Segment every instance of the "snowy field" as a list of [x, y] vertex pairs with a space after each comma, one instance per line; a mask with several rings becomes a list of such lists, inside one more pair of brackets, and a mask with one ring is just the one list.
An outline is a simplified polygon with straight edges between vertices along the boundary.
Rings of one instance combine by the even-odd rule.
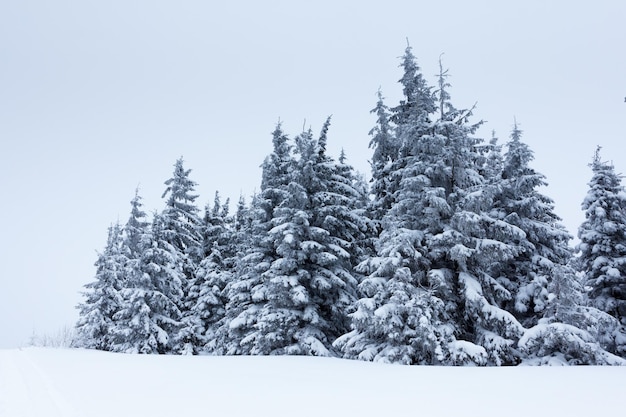
[[29, 348], [20, 350], [0, 350], [0, 417], [90, 417], [253, 416], [385, 416], [478, 416], [569, 416], [621, 415], [623, 411], [626, 367], [538, 367], [492, 368], [415, 367], [377, 364], [336, 359], [304, 357], [204, 357], [127, 355], [84, 350]]

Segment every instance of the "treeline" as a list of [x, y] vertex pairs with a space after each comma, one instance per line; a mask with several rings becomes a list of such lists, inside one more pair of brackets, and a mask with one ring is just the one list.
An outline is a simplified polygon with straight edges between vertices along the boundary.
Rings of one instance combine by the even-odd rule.
[[85, 286], [74, 346], [130, 353], [245, 355], [319, 355], [408, 364], [473, 365], [562, 364], [625, 364], [626, 351], [626, 198], [619, 174], [596, 153], [591, 164], [593, 175], [583, 207], [587, 218], [579, 229], [580, 246], [569, 247], [570, 236], [555, 213], [552, 200], [538, 191], [547, 180], [530, 166], [534, 154], [521, 139], [523, 133], [515, 124], [505, 148], [494, 138], [487, 142], [474, 135], [482, 122], [471, 123], [472, 112], [452, 106], [446, 70], [441, 69], [435, 88], [425, 81], [409, 46], [402, 58], [402, 101], [388, 108], [381, 93], [374, 111], [378, 121], [370, 133], [372, 179], [369, 185], [348, 163], [343, 153], [336, 160], [327, 153], [329, 118], [318, 136], [308, 130], [290, 139], [278, 124], [273, 134], [273, 152], [264, 160], [260, 191], [248, 204], [242, 196], [233, 214], [219, 196], [201, 212], [196, 203], [195, 185], [181, 158], [176, 162], [173, 176], [165, 182], [165, 207], [148, 219], [137, 192], [127, 223], [110, 226], [106, 247], [97, 259], [95, 280]]

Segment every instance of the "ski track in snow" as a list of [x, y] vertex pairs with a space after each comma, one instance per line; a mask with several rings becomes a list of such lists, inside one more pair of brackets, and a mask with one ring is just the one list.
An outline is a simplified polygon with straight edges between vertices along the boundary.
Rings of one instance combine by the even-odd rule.
[[65, 399], [50, 380], [48, 376], [30, 357], [28, 351], [22, 350], [11, 350], [0, 356], [0, 417], [79, 417], [76, 411]]

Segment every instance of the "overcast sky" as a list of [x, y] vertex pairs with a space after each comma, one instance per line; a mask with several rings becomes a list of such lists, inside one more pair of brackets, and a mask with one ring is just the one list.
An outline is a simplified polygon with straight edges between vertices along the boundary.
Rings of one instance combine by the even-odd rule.
[[482, 136], [489, 138], [492, 129], [506, 143], [515, 116], [536, 156], [533, 166], [548, 177], [549, 187], [543, 191], [556, 201], [556, 210], [573, 236], [583, 217], [580, 207], [591, 173], [588, 167], [596, 145], [603, 145], [602, 157], [613, 161], [618, 172], [626, 171], [626, 65], [624, 21], [626, 2], [616, 1], [452, 1], [315, 1], [228, 1], [134, 1], [3, 0], [0, 4], [0, 193], [0, 348], [23, 345], [33, 332], [45, 334], [74, 323], [82, 286], [94, 279], [96, 251], [103, 249], [109, 224], [127, 219], [135, 188], [139, 185], [148, 211], [162, 209], [163, 182], [172, 175], [174, 161], [182, 155], [198, 186], [200, 208], [212, 200], [215, 189], [232, 198], [253, 193], [260, 183], [260, 164], [271, 148], [271, 132], [279, 118], [292, 138], [306, 126], [318, 132], [327, 116], [333, 114], [328, 147], [335, 155], [344, 147], [352, 164], [369, 175], [368, 132], [376, 120], [369, 112], [376, 102], [376, 92], [380, 86], [390, 105], [395, 105], [401, 94], [399, 61], [408, 38], [425, 76], [434, 85], [440, 53], [452, 77], [452, 100], [456, 107], [470, 107], [477, 101], [476, 119], [487, 120]]

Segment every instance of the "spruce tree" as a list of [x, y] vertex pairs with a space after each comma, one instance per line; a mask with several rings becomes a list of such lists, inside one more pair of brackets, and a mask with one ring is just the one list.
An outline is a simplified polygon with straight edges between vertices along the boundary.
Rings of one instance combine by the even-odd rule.
[[268, 300], [260, 311], [256, 331], [247, 339], [253, 346], [252, 353], [271, 354], [278, 353], [320, 355], [325, 356], [333, 354], [331, 345], [335, 338], [347, 330], [348, 322], [346, 311], [355, 299], [356, 281], [352, 274], [352, 263], [353, 243], [359, 241], [365, 224], [351, 206], [358, 195], [351, 185], [351, 177], [340, 174], [346, 167], [342, 167], [326, 154], [327, 132], [330, 120], [327, 120], [317, 141], [308, 130], [296, 138], [297, 150], [299, 157], [295, 176], [288, 186], [289, 196], [274, 212], [273, 227], [268, 233], [276, 246], [276, 258], [265, 273]]
[[516, 289], [514, 312], [521, 316], [529, 327], [519, 341], [518, 346], [523, 355], [525, 364], [562, 364], [566, 365], [587, 364], [591, 365], [624, 364], [620, 359], [609, 352], [616, 352], [619, 324], [615, 318], [593, 306], [587, 306], [585, 302], [584, 277], [577, 274], [571, 266], [577, 264], [581, 259], [571, 259], [571, 253], [566, 244], [570, 237], [558, 223], [558, 217], [552, 213], [552, 201], [534, 190], [544, 184], [543, 177], [527, 166], [533, 155], [520, 140], [521, 132], [515, 125], [505, 164], [500, 208], [506, 213], [504, 220], [518, 226], [524, 231], [527, 238], [523, 251], [509, 267], [507, 285]]
[[394, 127], [391, 122], [389, 109], [384, 103], [382, 93], [379, 89], [378, 94], [378, 101], [376, 107], [370, 111], [377, 115], [377, 120], [376, 125], [369, 133], [371, 137], [369, 147], [373, 149], [373, 154], [370, 162], [372, 177], [372, 181], [371, 192], [373, 196], [369, 210], [371, 218], [378, 223], [378, 229], [381, 229], [380, 221], [393, 205], [393, 197], [396, 190], [397, 184], [394, 184], [393, 165], [397, 160], [399, 156], [399, 144], [394, 135]]
[[226, 299], [225, 317], [219, 322], [214, 341], [210, 342], [213, 353], [232, 354], [252, 354], [252, 347], [247, 337], [254, 333], [259, 311], [267, 301], [267, 294], [264, 275], [276, 257], [275, 243], [269, 233], [273, 226], [272, 221], [275, 211], [289, 196], [288, 187], [292, 180], [295, 163], [289, 138], [284, 133], [279, 122], [272, 134], [273, 152], [267, 156], [262, 165], [261, 193], [253, 199], [249, 210], [240, 210], [241, 219], [246, 226], [242, 226], [241, 232], [246, 238], [240, 246], [241, 256], [237, 263], [235, 276], [225, 287]]
[[233, 260], [235, 253], [229, 253], [233, 250], [230, 246], [233, 234], [228, 225], [228, 202], [221, 204], [219, 193], [216, 192], [212, 209], [207, 203], [203, 224], [204, 231], [203, 236], [204, 257], [201, 261], [195, 274], [195, 280], [190, 292], [190, 298], [197, 299], [196, 304], [191, 307], [189, 322], [193, 324], [190, 330], [195, 341], [195, 352], [202, 350], [207, 350], [206, 344], [214, 342], [217, 323], [224, 318], [226, 301], [224, 292], [226, 285], [231, 279], [234, 273]]
[[580, 255], [578, 261], [579, 268], [583, 274], [586, 286], [590, 288], [588, 295], [591, 305], [615, 317], [621, 323], [621, 331], [615, 334], [615, 347], [613, 351], [626, 357], [626, 194], [621, 183], [622, 177], [615, 172], [613, 165], [601, 160], [599, 146], [590, 165], [593, 173], [589, 186], [589, 190], [582, 204], [586, 220], [579, 226], [578, 235], [580, 241], [578, 248]]
[[[595, 308], [584, 305], [584, 293], [582, 281], [572, 268], [568, 266], [556, 266], [553, 271], [552, 279], [548, 287], [550, 294], [550, 300], [544, 316], [537, 325], [527, 329], [519, 341], [518, 346], [525, 358], [523, 363], [529, 365], [626, 365], [626, 361], [606, 350], [602, 342], [612, 338], [620, 324], [611, 316]], [[614, 343], [608, 347], [616, 347]]]
[[274, 133], [274, 151], [265, 161], [261, 195], [257, 198], [253, 246], [239, 264], [238, 275], [228, 287], [227, 319], [234, 313], [228, 325], [229, 346], [226, 351], [232, 353], [333, 355], [332, 341], [348, 329], [347, 310], [355, 299], [356, 281], [352, 274], [352, 266], [359, 261], [362, 253], [359, 243], [364, 241], [367, 222], [359, 205], [364, 197], [354, 188], [355, 180], [352, 168], [345, 163], [338, 163], [326, 154], [327, 131], [331, 120], [327, 120], [318, 139], [314, 139], [310, 130], [296, 137], [297, 160], [292, 154], [286, 138], [280, 129]]
[[[507, 262], [516, 254], [516, 248], [502, 241], [502, 236], [515, 231], [488, 214], [492, 196], [481, 171], [486, 163], [484, 156], [477, 151], [480, 141], [472, 136], [479, 124], [469, 124], [470, 111], [457, 110], [450, 103], [444, 71], [440, 71], [439, 88], [435, 97], [415, 71], [416, 65], [407, 64], [405, 55], [403, 85], [407, 99], [397, 107], [395, 116], [402, 141], [400, 164], [396, 164], [397, 174], [401, 180], [394, 204], [383, 220], [383, 229], [378, 244], [378, 255], [359, 267], [370, 276], [359, 286], [365, 296], [357, 304], [357, 310], [353, 315], [353, 331], [336, 341], [348, 357], [406, 363], [481, 364], [507, 364], [517, 362], [514, 346], [524, 329], [513, 316], [498, 306], [499, 285], [488, 273], [493, 262]], [[409, 97], [419, 97], [411, 107]], [[407, 80], [418, 80], [409, 85]]]
[[[235, 273], [239, 261], [250, 247], [252, 240], [253, 211], [250, 207], [254, 205], [249, 206], [246, 202], [245, 196], [241, 195], [237, 204], [237, 210], [230, 220], [230, 225], [232, 233], [230, 244], [229, 253], [231, 257], [228, 261], [228, 267]], [[253, 196], [253, 201], [256, 201], [256, 196]]]
[[116, 323], [114, 350], [118, 352], [147, 354], [152, 353], [179, 353], [178, 336], [180, 331], [182, 315], [177, 303], [183, 297], [182, 284], [184, 280], [183, 263], [177, 250], [168, 240], [164, 222], [159, 214], [155, 214], [151, 228], [143, 232], [140, 240], [141, 256], [129, 263], [126, 269], [128, 276], [127, 284], [121, 293], [123, 299], [122, 308], [113, 316]]
[[509, 262], [519, 251], [518, 246], [507, 241], [506, 237], [518, 233], [515, 229], [493, 217], [490, 212], [493, 202], [493, 187], [483, 173], [487, 162], [480, 150], [483, 141], [473, 136], [482, 122], [469, 124], [472, 110], [458, 110], [451, 104], [448, 92], [447, 71], [443, 71], [440, 61], [440, 72], [438, 84], [438, 117], [435, 123], [433, 136], [425, 141], [426, 146], [440, 147], [440, 160], [425, 166], [425, 175], [430, 178], [430, 186], [438, 186], [443, 192], [451, 213], [450, 217], [437, 216], [441, 222], [440, 227], [430, 228], [427, 236], [430, 264], [429, 274], [437, 273], [445, 278], [441, 298], [448, 302], [448, 308], [455, 306], [455, 310], [449, 310], [455, 327], [454, 336], [456, 341], [449, 345], [449, 363], [460, 364], [470, 362], [478, 364], [515, 364], [518, 360], [514, 345], [523, 332], [521, 324], [507, 311], [500, 307], [502, 287], [490, 273], [491, 266], [495, 263]]
[[125, 270], [126, 258], [122, 249], [122, 231], [119, 223], [109, 227], [106, 247], [103, 252], [99, 254], [95, 264], [96, 268], [95, 281], [86, 285], [83, 294], [86, 300], [78, 306], [79, 312], [79, 318], [76, 325], [76, 337], [72, 345], [78, 347], [103, 350], [110, 350], [113, 342], [112, 328], [114, 327], [114, 315], [121, 308], [122, 302], [121, 292], [126, 282]]
[[[401, 81], [406, 99], [395, 109], [392, 118], [397, 124], [397, 135], [400, 140], [398, 157], [391, 167], [393, 197], [391, 207], [382, 218], [382, 231], [377, 243], [377, 255], [359, 265], [359, 270], [369, 276], [358, 286], [363, 297], [356, 303], [356, 310], [352, 315], [352, 331], [338, 339], [334, 344], [343, 350], [345, 356], [363, 359], [411, 364], [426, 363], [442, 363], [446, 356], [445, 348], [452, 339], [452, 329], [445, 326], [446, 316], [443, 302], [433, 295], [433, 287], [427, 280], [428, 263], [423, 221], [427, 219], [424, 208], [428, 200], [437, 203], [438, 210], [432, 204], [429, 210], [432, 218], [436, 211], [449, 212], [440, 190], [434, 190], [431, 197], [424, 193], [422, 180], [427, 178], [414, 175], [417, 160], [414, 148], [432, 129], [430, 119], [435, 108], [434, 98], [419, 72], [409, 46], [403, 59], [404, 75]], [[374, 198], [385, 198], [381, 192]]]
[[142, 198], [139, 193], [138, 187], [135, 191], [135, 195], [131, 202], [131, 212], [128, 220], [124, 226], [123, 230], [124, 240], [124, 245], [126, 249], [128, 258], [132, 260], [137, 259], [141, 256], [142, 249], [142, 240], [144, 235], [149, 227], [146, 214], [141, 207], [143, 207]]
[[197, 304], [197, 294], [190, 291], [196, 279], [195, 273], [199, 263], [203, 256], [202, 249], [201, 222], [195, 202], [198, 197], [195, 193], [196, 183], [190, 179], [190, 170], [184, 169], [183, 158], [179, 158], [174, 165], [173, 177], [165, 181], [166, 188], [162, 196], [166, 201], [165, 207], [159, 215], [160, 223], [160, 238], [177, 253], [173, 256], [180, 261], [183, 275], [181, 283], [182, 295], [177, 299], [172, 299], [183, 314], [183, 327], [180, 335], [176, 336], [177, 340], [175, 349], [186, 352], [194, 351], [198, 342], [194, 337], [195, 319], [192, 309]]
[[194, 263], [199, 261], [202, 257], [201, 234], [200, 227], [201, 221], [198, 215], [199, 211], [195, 204], [196, 199], [195, 188], [197, 184], [189, 178], [191, 170], [186, 170], [183, 165], [184, 160], [181, 158], [176, 161], [172, 178], [165, 181], [166, 188], [162, 196], [166, 201], [165, 207], [160, 215], [162, 220], [164, 237], [185, 257], [185, 273], [188, 279], [193, 278]]
[[560, 219], [554, 212], [554, 204], [552, 200], [539, 192], [539, 188], [547, 185], [545, 176], [535, 171], [530, 165], [534, 157], [528, 145], [521, 141], [522, 132], [515, 123], [503, 162], [501, 175], [497, 188], [492, 215], [515, 228], [518, 233], [510, 235], [506, 241], [519, 247], [518, 253], [511, 262], [494, 264], [491, 272], [505, 290], [502, 307], [511, 312], [527, 327], [535, 325], [542, 316], [548, 304], [549, 286], [554, 269], [568, 264], [572, 255], [568, 243], [571, 237], [560, 223]]

